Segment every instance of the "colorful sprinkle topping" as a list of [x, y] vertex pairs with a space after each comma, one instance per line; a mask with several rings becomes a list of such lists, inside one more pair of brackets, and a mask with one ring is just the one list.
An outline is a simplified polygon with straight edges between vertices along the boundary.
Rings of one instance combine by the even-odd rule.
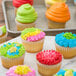
[[35, 28], [28, 28], [24, 30], [23, 30], [21, 34], [21, 38], [28, 41], [35, 41], [43, 39], [45, 35], [46, 34], [39, 29]]
[[58, 63], [62, 61], [62, 55], [58, 52], [54, 50], [45, 50], [47, 51], [43, 51], [39, 52], [36, 56], [36, 59], [41, 63], [47, 65], [53, 65]]
[[21, 56], [25, 53], [25, 49], [23, 45], [15, 42], [11, 43], [4, 44], [4, 45], [0, 47], [0, 55], [5, 57], [12, 58], [17, 58]]
[[71, 48], [76, 47], [76, 34], [72, 34], [71, 32], [64, 32], [66, 33], [62, 32], [64, 33], [57, 34], [55, 38], [56, 43], [61, 46], [66, 47], [70, 47]]
[[76, 76], [76, 72], [74, 70], [70, 69], [64, 69], [66, 70], [61, 69], [60, 70], [55, 76]]
[[76, 39], [76, 35], [75, 37], [71, 32], [66, 32], [63, 36], [67, 39]]
[[15, 71], [13, 71], [17, 74], [22, 75], [29, 73], [27, 72], [32, 72], [30, 68], [27, 66], [26, 65], [22, 66], [18, 65], [20, 66], [17, 66]]
[[36, 76], [36, 74], [35, 70], [25, 65], [17, 65], [19, 66], [14, 66], [9, 69], [6, 73], [6, 76]]

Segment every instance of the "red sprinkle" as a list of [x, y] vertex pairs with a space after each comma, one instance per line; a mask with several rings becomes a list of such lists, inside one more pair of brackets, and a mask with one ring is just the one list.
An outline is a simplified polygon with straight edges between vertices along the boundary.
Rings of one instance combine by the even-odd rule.
[[30, 3], [28, 4], [33, 5], [33, 0], [13, 0], [13, 6], [17, 8], [24, 4]]
[[54, 50], [45, 50], [47, 51], [42, 51], [37, 54], [36, 57], [36, 58], [40, 63], [48, 65], [52, 65], [57, 64], [62, 61], [62, 55], [58, 52]]

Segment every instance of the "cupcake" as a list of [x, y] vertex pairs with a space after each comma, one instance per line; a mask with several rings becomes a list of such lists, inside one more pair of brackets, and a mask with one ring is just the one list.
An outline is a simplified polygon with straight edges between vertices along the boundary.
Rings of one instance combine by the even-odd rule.
[[46, 17], [48, 20], [48, 28], [51, 29], [55, 29], [64, 28], [66, 23], [70, 18], [70, 14], [69, 10], [68, 5], [67, 5], [64, 3], [56, 3], [50, 7], [46, 12]]
[[22, 44], [16, 43], [18, 42], [12, 42], [14, 43], [10, 43], [4, 44], [4, 45], [0, 47], [0, 52], [2, 64], [5, 68], [9, 68], [16, 65], [22, 65], [24, 61], [25, 51], [25, 49]]
[[33, 5], [33, 0], [13, 0], [13, 5], [15, 8], [15, 13], [16, 15], [17, 10], [21, 5], [29, 3], [31, 5]]
[[76, 72], [74, 70], [70, 69], [63, 69], [65, 70], [61, 69], [60, 70], [55, 76], [76, 76]]
[[35, 71], [35, 70], [25, 65], [17, 65], [19, 66], [14, 66], [9, 69], [6, 73], [6, 76], [36, 76]]
[[55, 51], [56, 50], [47, 50], [45, 51], [40, 52], [36, 55], [36, 59], [38, 68], [38, 72], [43, 76], [52, 76], [57, 73], [60, 69], [61, 68], [62, 56], [60, 53]]
[[21, 31], [25, 29], [26, 28], [36, 27], [35, 26], [35, 22], [37, 18], [37, 13], [34, 8], [30, 5], [29, 4], [26, 4], [22, 5], [22, 6], [18, 8], [17, 15], [15, 20], [18, 32], [19, 31]]
[[35, 53], [41, 51], [43, 49], [43, 45], [45, 36], [45, 33], [39, 29], [35, 28], [28, 28], [24, 30], [23, 30], [21, 34], [22, 43], [24, 46], [27, 52], [31, 53]]
[[63, 57], [66, 58], [71, 58], [75, 56], [76, 56], [76, 34], [72, 34], [71, 32], [64, 32], [66, 33], [62, 32], [64, 33], [57, 34], [55, 38], [55, 42], [56, 50], [62, 53], [60, 54], [63, 54]]
[[47, 8], [47, 9], [51, 7], [53, 4], [58, 3], [66, 2], [66, 0], [45, 0], [45, 4]]
[[7, 35], [6, 26], [4, 25], [5, 26], [0, 26], [0, 43], [5, 42], [7, 37]]

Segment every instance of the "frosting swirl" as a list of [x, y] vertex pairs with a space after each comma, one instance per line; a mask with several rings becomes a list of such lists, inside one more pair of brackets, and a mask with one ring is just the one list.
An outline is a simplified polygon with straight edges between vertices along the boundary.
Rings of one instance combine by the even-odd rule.
[[54, 4], [54, 5], [50, 7], [51, 8], [46, 11], [46, 15], [47, 19], [49, 19], [53, 21], [63, 23], [67, 22], [70, 18], [70, 14], [68, 6], [64, 3], [58, 3]]
[[0, 47], [0, 55], [5, 57], [8, 58], [16, 58], [20, 57], [25, 53], [25, 49], [23, 45], [16, 42], [12, 42], [14, 43], [10, 43], [4, 44], [4, 45]]
[[41, 29], [33, 28], [28, 28], [24, 30], [23, 30], [21, 34], [21, 38], [25, 40], [33, 42], [33, 41], [37, 41], [43, 39], [45, 37], [45, 33], [40, 30]]
[[33, 0], [13, 0], [13, 6], [17, 8], [24, 4], [30, 3], [28, 4], [33, 5]]
[[36, 76], [35, 71], [35, 70], [25, 65], [17, 65], [19, 66], [14, 66], [9, 69], [6, 73], [6, 76]]
[[76, 72], [74, 70], [70, 69], [63, 69], [65, 70], [61, 69], [60, 70], [55, 76], [76, 76]]
[[21, 23], [31, 23], [36, 21], [37, 17], [37, 12], [35, 10], [32, 6], [28, 4], [26, 4], [22, 5], [22, 6], [18, 8], [16, 19], [18, 21]]
[[46, 3], [50, 5], [52, 5], [59, 2], [66, 2], [66, 0], [45, 0]]
[[39, 52], [36, 56], [36, 58], [38, 61], [39, 62], [46, 65], [52, 65], [57, 64], [62, 61], [62, 55], [58, 52], [54, 50], [47, 50], [45, 51]]
[[71, 32], [64, 32], [66, 33], [62, 32], [64, 33], [57, 34], [55, 38], [55, 42], [59, 45], [65, 47], [70, 47], [71, 48], [76, 47], [76, 34], [72, 34]]

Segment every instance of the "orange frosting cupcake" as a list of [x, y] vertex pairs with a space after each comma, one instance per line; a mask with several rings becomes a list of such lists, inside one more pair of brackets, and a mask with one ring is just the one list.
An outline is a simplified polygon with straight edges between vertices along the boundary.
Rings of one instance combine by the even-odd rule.
[[57, 3], [53, 5], [46, 11], [46, 15], [47, 19], [57, 22], [63, 23], [67, 22], [70, 18], [70, 14], [69, 10], [68, 5], [67, 5], [64, 3]]

